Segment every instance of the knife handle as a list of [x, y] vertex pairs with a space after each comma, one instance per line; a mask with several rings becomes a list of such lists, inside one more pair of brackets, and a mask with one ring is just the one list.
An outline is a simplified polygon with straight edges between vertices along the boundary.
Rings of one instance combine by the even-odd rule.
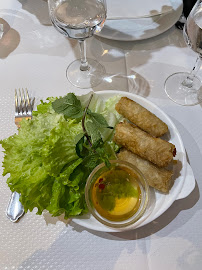
[[6, 213], [7, 217], [11, 220], [9, 221], [16, 222], [24, 213], [24, 209], [20, 201], [19, 202], [20, 196], [20, 194], [16, 192], [13, 192], [11, 196], [10, 201], [7, 208]]

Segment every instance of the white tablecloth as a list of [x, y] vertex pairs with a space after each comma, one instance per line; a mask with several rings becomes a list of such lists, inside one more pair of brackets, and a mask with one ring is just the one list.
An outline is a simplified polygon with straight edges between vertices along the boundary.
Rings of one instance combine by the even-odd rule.
[[[185, 44], [181, 32], [173, 27], [170, 30], [156, 37], [147, 40], [135, 42], [120, 42], [94, 37], [87, 41], [88, 55], [99, 60], [105, 67], [109, 78], [93, 90], [111, 89], [127, 91], [141, 95], [157, 105], [170, 116], [181, 134], [187, 153], [188, 160], [194, 172], [196, 180], [196, 187], [188, 197], [177, 201], [161, 216], [146, 226], [130, 231], [118, 233], [106, 233], [91, 231], [72, 222], [68, 223], [59, 218], [51, 218], [46, 212], [41, 216], [36, 216], [34, 212], [26, 214], [18, 223], [11, 223], [4, 213], [10, 197], [10, 191], [6, 183], [6, 179], [0, 176], [0, 270], [20, 269], [33, 270], [49, 269], [58, 270], [121, 270], [130, 269], [151, 270], [155, 269], [160, 270], [200, 270], [202, 263], [202, 214], [200, 192], [202, 188], [202, 115], [201, 105], [190, 107], [179, 106], [168, 99], [163, 88], [165, 79], [171, 74], [177, 71], [190, 70], [194, 64], [196, 56]], [[0, 138], [1, 140], [17, 131], [13, 121], [14, 107], [14, 88], [27, 87], [32, 95], [41, 99], [50, 96], [63, 95], [70, 91], [74, 91], [79, 94], [90, 91], [73, 88], [65, 77], [65, 70], [69, 63], [80, 55], [77, 42], [68, 40], [58, 33], [50, 24], [46, 0], [3, 0], [0, 4], [0, 15], [12, 28], [6, 44], [0, 45]], [[0, 157], [2, 162], [3, 155], [2, 147]]]

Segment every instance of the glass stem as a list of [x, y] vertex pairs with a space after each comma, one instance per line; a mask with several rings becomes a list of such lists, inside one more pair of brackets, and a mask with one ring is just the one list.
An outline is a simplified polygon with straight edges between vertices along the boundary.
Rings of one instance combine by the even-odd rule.
[[195, 64], [192, 70], [185, 80], [182, 83], [183, 86], [190, 88], [193, 86], [193, 82], [196, 75], [201, 66], [201, 56], [199, 55], [196, 60]]
[[3, 36], [4, 32], [4, 25], [0, 23], [0, 40]]
[[89, 70], [89, 68], [86, 56], [86, 44], [85, 40], [79, 40], [80, 51], [81, 57], [81, 63], [80, 70], [83, 71]]

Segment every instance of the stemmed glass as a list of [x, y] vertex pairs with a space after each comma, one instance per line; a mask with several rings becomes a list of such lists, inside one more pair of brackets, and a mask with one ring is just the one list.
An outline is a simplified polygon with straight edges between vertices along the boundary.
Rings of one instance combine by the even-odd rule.
[[81, 88], [90, 88], [95, 86], [99, 84], [102, 80], [105, 73], [105, 69], [100, 63], [93, 59], [86, 58], [86, 46], [85, 39], [91, 37], [96, 32], [100, 32], [102, 28], [106, 19], [107, 8], [106, 7], [106, 0], [48, 0], [49, 10], [50, 17], [53, 25], [60, 33], [69, 38], [77, 39], [79, 43], [81, 58], [76, 60], [69, 65], [66, 71], [66, 75], [68, 80], [75, 86]]
[[202, 54], [202, 0], [198, 0], [191, 11], [187, 19], [187, 21], [184, 27], [183, 32], [184, 39], [187, 45], [194, 51], [199, 55], [196, 61], [195, 65], [190, 73], [186, 72], [179, 72], [169, 76], [165, 82], [165, 91], [169, 98], [178, 104], [186, 106], [195, 105], [202, 102], [202, 84], [200, 80], [196, 75], [201, 66]]

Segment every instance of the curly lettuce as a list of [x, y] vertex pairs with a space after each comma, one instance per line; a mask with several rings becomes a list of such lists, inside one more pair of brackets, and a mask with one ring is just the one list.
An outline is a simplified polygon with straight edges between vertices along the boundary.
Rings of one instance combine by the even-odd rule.
[[[92, 162], [91, 158], [79, 157], [76, 151], [76, 145], [78, 138], [83, 131], [81, 123], [81, 119], [70, 119], [61, 114], [54, 111], [52, 107], [52, 102], [58, 98], [48, 98], [46, 103], [42, 101], [37, 107], [37, 111], [33, 111], [33, 120], [23, 120], [17, 134], [1, 141], [0, 142], [5, 150], [3, 165], [4, 169], [3, 176], [9, 174], [7, 183], [12, 192], [16, 191], [21, 194], [21, 202], [24, 206], [25, 212], [31, 211], [36, 207], [38, 210], [37, 214], [41, 214], [46, 208], [52, 216], [58, 216], [64, 213], [66, 218], [82, 214], [87, 212], [84, 193], [86, 180], [89, 174], [92, 170], [102, 160], [96, 160], [96, 162]], [[106, 104], [101, 98], [97, 98], [92, 102], [91, 111], [103, 114], [110, 126], [114, 126], [119, 121], [119, 117], [111, 105], [109, 99]], [[101, 133], [105, 141], [104, 150], [107, 153], [106, 149], [110, 149], [108, 152], [116, 151], [116, 145], [109, 139], [113, 131], [108, 130]], [[81, 102], [82, 106], [85, 107], [85, 101]]]

